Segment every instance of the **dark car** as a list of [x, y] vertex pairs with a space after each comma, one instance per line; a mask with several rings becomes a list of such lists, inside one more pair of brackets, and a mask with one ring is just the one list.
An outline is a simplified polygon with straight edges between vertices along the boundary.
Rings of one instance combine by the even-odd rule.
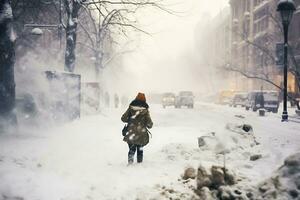
[[193, 108], [194, 106], [194, 97], [193, 92], [189, 91], [181, 91], [177, 97], [176, 96], [176, 100], [175, 107], [178, 108], [182, 108], [180, 107], [185, 106], [189, 108]]
[[264, 90], [266, 91], [255, 91], [249, 92], [247, 98], [245, 106], [246, 110], [252, 109], [254, 112], [258, 110], [259, 109], [263, 108], [268, 111], [271, 112], [277, 113], [278, 112], [279, 102], [279, 93], [275, 91], [270, 91]]
[[247, 99], [247, 93], [236, 93], [233, 98], [230, 104], [230, 106], [236, 107], [239, 106], [244, 107]]

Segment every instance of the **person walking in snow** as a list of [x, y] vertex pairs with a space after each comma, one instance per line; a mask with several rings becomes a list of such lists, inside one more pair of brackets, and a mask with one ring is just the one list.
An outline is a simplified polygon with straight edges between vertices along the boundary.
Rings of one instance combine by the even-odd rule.
[[149, 136], [150, 132], [147, 130], [152, 128], [153, 124], [149, 111], [149, 107], [146, 101], [145, 94], [141, 93], [138, 93], [137, 97], [130, 103], [129, 107], [126, 112], [122, 115], [121, 120], [128, 125], [124, 127], [125, 131], [123, 130], [124, 139], [123, 140], [128, 143], [129, 148], [128, 157], [128, 163], [130, 166], [134, 161], [134, 156], [137, 151], [137, 162], [140, 163], [143, 161], [143, 147], [149, 143]]
[[118, 108], [119, 106], [119, 97], [116, 93], [114, 96], [114, 100], [115, 108]]

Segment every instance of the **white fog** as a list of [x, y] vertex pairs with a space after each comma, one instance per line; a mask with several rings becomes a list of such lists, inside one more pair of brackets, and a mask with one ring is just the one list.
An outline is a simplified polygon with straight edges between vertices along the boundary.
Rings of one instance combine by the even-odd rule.
[[[129, 72], [128, 76], [120, 76], [121, 85], [124, 85], [122, 79], [124, 78], [126, 84], [130, 85], [129, 89], [135, 92], [139, 91], [150, 92], [178, 92], [181, 90], [193, 90], [198, 93], [211, 92], [212, 85], [209, 81], [212, 75], [208, 66], [204, 66], [200, 53], [199, 48], [205, 49], [210, 47], [202, 46], [197, 45], [197, 40], [200, 36], [199, 27], [203, 27], [200, 31], [205, 31], [205, 25], [213, 17], [223, 9], [229, 5], [227, 0], [213, 0], [209, 1], [191, 0], [182, 2], [177, 0], [173, 1], [169, 0], [164, 3], [172, 13], [171, 14], [157, 9], [152, 9], [149, 11], [142, 10], [139, 14], [141, 16], [139, 20], [141, 28], [151, 35], [139, 33], [139, 39], [132, 53], [128, 53], [124, 59], [125, 64], [124, 68]], [[207, 80], [202, 84], [198, 84], [201, 79]]]

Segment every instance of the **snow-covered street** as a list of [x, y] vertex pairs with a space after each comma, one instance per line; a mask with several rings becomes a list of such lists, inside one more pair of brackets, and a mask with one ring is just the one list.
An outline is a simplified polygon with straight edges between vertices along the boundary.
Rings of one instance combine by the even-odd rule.
[[[198, 103], [194, 109], [176, 109], [172, 108], [164, 109], [159, 105], [150, 105], [150, 111], [155, 127], [151, 130], [153, 137], [144, 150], [144, 163], [127, 166], [127, 144], [122, 141], [121, 131], [123, 126], [120, 118], [125, 109], [113, 109], [105, 111], [105, 115], [90, 116], [66, 125], [46, 130], [21, 130], [16, 134], [0, 134], [0, 199], [53, 200], [116, 199], [164, 199], [160, 194], [160, 187], [164, 185], [189, 193], [189, 189], [184, 187], [178, 180], [187, 166], [197, 167], [200, 163], [204, 165], [222, 165], [223, 157], [216, 154], [213, 149], [203, 150], [199, 148], [197, 138], [214, 132], [223, 146], [233, 149], [228, 153], [226, 164], [233, 170], [250, 180], [255, 184], [266, 178], [283, 163], [283, 159], [290, 154], [300, 150], [300, 124], [292, 122], [286, 123], [281, 123], [279, 114], [269, 114], [265, 117], [258, 117], [257, 113], [246, 111], [241, 108], [233, 108], [203, 103]], [[243, 141], [237, 140], [237, 148], [233, 148], [226, 135], [230, 132], [224, 128], [229, 124], [251, 124], [256, 138], [260, 145], [245, 147]], [[258, 153], [262, 154], [262, 158], [256, 161], [249, 161], [249, 155]]]
[[0, 200], [300, 200], [300, 0], [246, 0], [242, 1], [236, 0], [103, 0], [0, 0]]

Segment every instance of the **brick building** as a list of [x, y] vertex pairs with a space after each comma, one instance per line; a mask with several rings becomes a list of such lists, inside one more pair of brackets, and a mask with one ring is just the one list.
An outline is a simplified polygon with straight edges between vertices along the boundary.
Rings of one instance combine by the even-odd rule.
[[[232, 20], [232, 59], [231, 63], [242, 71], [256, 76], [260, 76], [271, 80], [278, 85], [282, 85], [282, 69], [275, 64], [275, 49], [277, 43], [282, 42], [283, 38], [281, 30], [281, 19], [276, 9], [278, 0], [230, 0]], [[296, 58], [300, 61], [300, 24], [299, 26], [300, 14], [299, 9], [297, 9], [292, 23], [290, 27], [290, 43], [295, 49]], [[276, 89], [275, 87], [263, 81], [256, 79], [249, 79], [240, 77], [241, 84], [239, 89], [244, 91], [255, 90], [262, 88], [267, 89]], [[288, 88], [290, 92], [298, 92], [295, 79], [292, 74], [289, 74], [289, 83]], [[295, 2], [298, 8], [300, 0], [296, 0]]]

